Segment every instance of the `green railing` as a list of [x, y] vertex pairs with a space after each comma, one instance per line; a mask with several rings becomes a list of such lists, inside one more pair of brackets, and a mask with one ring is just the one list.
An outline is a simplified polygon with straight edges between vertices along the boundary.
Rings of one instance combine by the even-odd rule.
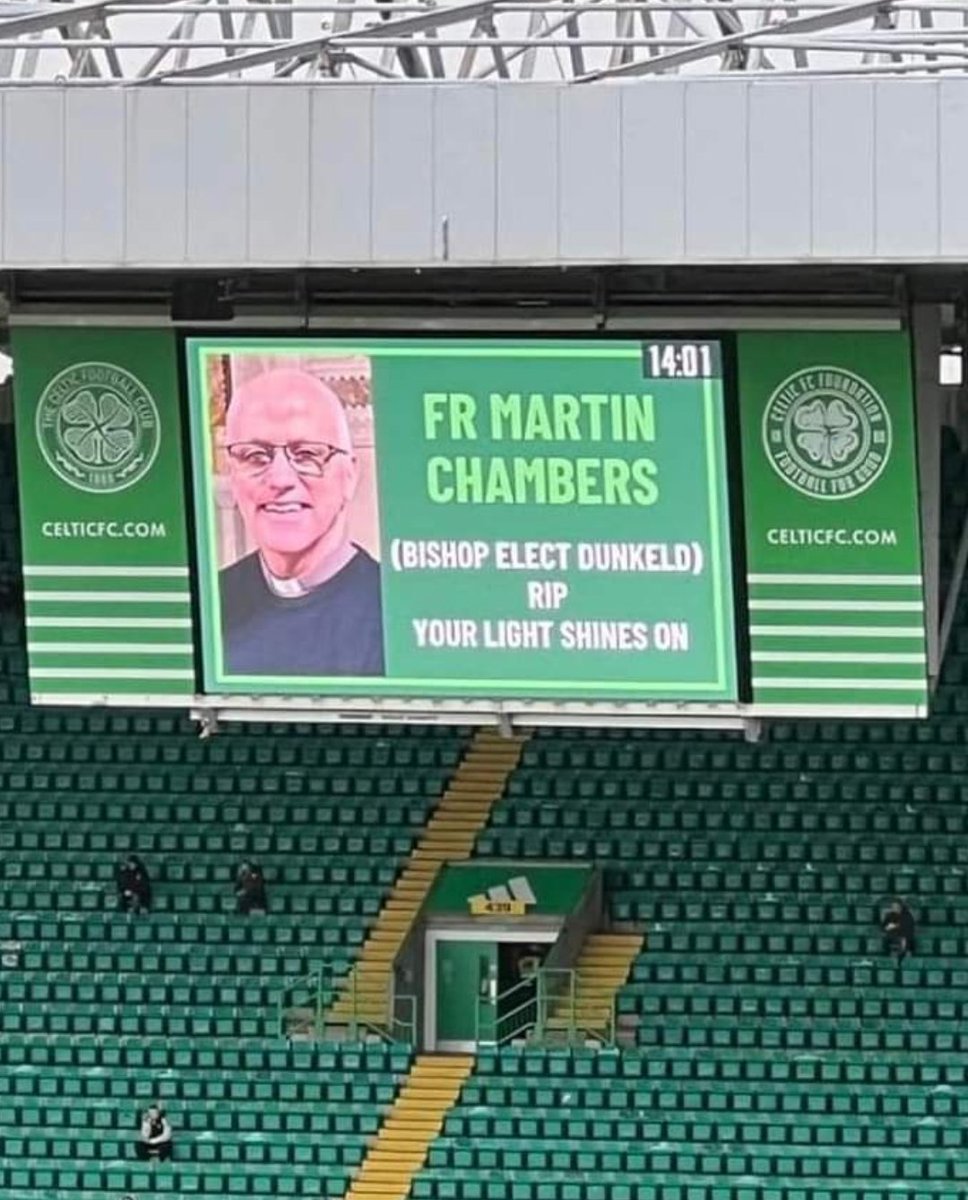
[[289, 1037], [293, 1031], [289, 1025], [293, 1009], [303, 1009], [309, 1012], [311, 1020], [311, 1031], [317, 1037], [321, 1036], [327, 999], [331, 993], [331, 987], [326, 986], [330, 980], [330, 973], [326, 967], [320, 966], [308, 975], [291, 978], [285, 982], [278, 998], [276, 1022], [279, 1037]]
[[502, 1045], [517, 1037], [530, 1037], [536, 1023], [538, 1006], [536, 980], [522, 980], [494, 998], [479, 996], [477, 1000], [475, 1026], [475, 1042], [479, 1045]]
[[[392, 986], [387, 989], [385, 1003], [376, 1005], [384, 1010], [379, 1019], [375, 1019], [372, 993], [368, 994], [366, 1002], [359, 996], [357, 976], [352, 972], [338, 980], [334, 979], [332, 969], [327, 965], [321, 965], [308, 975], [291, 978], [285, 982], [277, 1000], [276, 1013], [276, 1026], [280, 1037], [290, 1037], [294, 1034], [307, 1034], [320, 1038], [324, 1034], [327, 1010], [344, 986], [348, 989], [350, 1013], [347, 1023], [350, 1039], [355, 1041], [368, 1034], [376, 1035], [388, 1041], [416, 1044], [418, 1007], [416, 996], [395, 993]], [[294, 1014], [302, 1012], [302, 1020]]]
[[574, 1044], [593, 1040], [607, 1046], [615, 1045], [616, 1013], [615, 997], [611, 999], [600, 1023], [591, 1026], [582, 1016], [576, 971], [570, 968], [539, 968], [533, 978], [519, 982], [492, 1000], [488, 997], [478, 997], [476, 1008], [475, 1040], [478, 1045], [502, 1045], [515, 1039], [524, 1039], [533, 1044]]
[[396, 993], [391, 980], [383, 996], [377, 997], [377, 1005], [382, 1011], [378, 1018], [373, 1015], [374, 1004], [372, 991], [367, 994], [365, 1001], [358, 993], [358, 979], [352, 971], [349, 980], [348, 995], [350, 1002], [349, 1031], [352, 1040], [359, 1040], [361, 1034], [372, 1034], [390, 1042], [401, 1042], [415, 1045], [417, 1040], [417, 999], [416, 995]]

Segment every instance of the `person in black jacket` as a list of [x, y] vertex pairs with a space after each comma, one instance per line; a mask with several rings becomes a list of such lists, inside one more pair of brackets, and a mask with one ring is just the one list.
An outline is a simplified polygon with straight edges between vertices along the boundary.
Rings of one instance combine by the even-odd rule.
[[172, 1128], [160, 1104], [154, 1103], [142, 1115], [136, 1151], [137, 1157], [143, 1161], [154, 1158], [164, 1160], [171, 1159], [173, 1144]]
[[265, 880], [261, 868], [250, 860], [241, 862], [236, 874], [235, 891], [238, 912], [247, 916], [254, 911], [266, 912], [268, 907]]
[[117, 867], [116, 876], [119, 906], [124, 911], [138, 913], [142, 911], [149, 911], [151, 907], [151, 882], [146, 866], [137, 854], [131, 854]]
[[881, 926], [884, 937], [883, 941], [884, 953], [896, 956], [900, 963], [907, 955], [915, 952], [915, 923], [913, 915], [903, 900], [895, 899], [883, 917]]

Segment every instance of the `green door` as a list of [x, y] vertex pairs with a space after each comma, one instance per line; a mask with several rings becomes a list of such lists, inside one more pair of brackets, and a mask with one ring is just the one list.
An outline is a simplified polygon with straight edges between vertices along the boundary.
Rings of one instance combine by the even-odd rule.
[[436, 941], [436, 1046], [443, 1049], [471, 1048], [478, 1036], [478, 1021], [480, 1021], [480, 1040], [484, 1042], [494, 1040], [495, 1003], [497, 991], [497, 942], [446, 940]]

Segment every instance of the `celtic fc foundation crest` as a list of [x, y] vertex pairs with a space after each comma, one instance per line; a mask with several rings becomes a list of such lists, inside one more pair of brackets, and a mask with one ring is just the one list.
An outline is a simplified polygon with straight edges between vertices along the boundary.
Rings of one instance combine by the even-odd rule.
[[813, 366], [798, 371], [784, 380], [771, 395], [763, 415], [762, 434], [765, 452], [774, 470], [795, 490], [819, 500], [847, 499], [866, 490], [884, 470], [892, 449], [891, 419], [883, 399], [865, 379], [850, 371], [834, 366]]
[[62, 480], [82, 491], [98, 493], [120, 492], [136, 483], [151, 469], [160, 445], [160, 419], [154, 400], [145, 386], [131, 372], [110, 363], [86, 362], [73, 365], [59, 372], [44, 389], [36, 411], [36, 431], [39, 447], [47, 464]]

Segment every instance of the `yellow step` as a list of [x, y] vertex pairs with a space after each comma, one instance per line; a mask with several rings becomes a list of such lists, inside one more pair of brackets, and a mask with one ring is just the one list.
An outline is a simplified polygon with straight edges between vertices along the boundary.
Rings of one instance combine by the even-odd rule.
[[409, 1192], [413, 1178], [423, 1165], [430, 1145], [442, 1129], [445, 1118], [473, 1066], [473, 1059], [468, 1056], [423, 1056], [417, 1058], [345, 1195], [346, 1200], [403, 1200]]
[[497, 730], [478, 729], [448, 783], [419, 840], [402, 869], [360, 953], [360, 957], [329, 1011], [328, 1020], [341, 1024], [357, 1016], [377, 1025], [386, 1019], [393, 963], [444, 863], [469, 859], [477, 835], [486, 823], [495, 801], [502, 795], [510, 773], [518, 763], [527, 735], [504, 739]]

